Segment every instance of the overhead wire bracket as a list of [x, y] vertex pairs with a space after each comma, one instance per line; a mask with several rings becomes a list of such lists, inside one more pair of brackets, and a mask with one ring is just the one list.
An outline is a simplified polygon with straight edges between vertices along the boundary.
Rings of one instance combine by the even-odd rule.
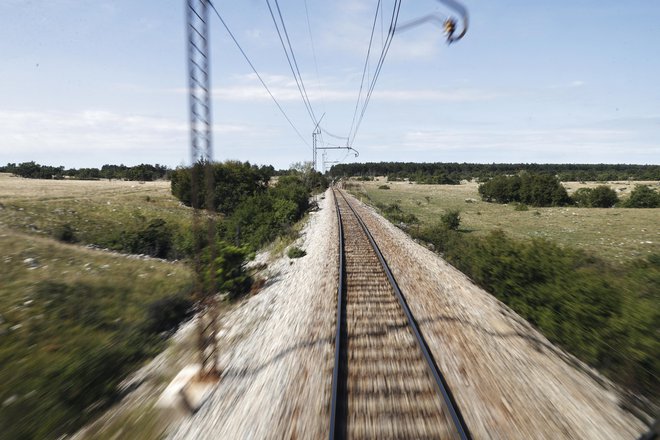
[[448, 7], [458, 14], [462, 23], [460, 32], [458, 29], [458, 19], [451, 16], [447, 17], [440, 14], [429, 14], [400, 25], [396, 28], [397, 32], [405, 31], [421, 25], [428, 22], [440, 25], [445, 33], [447, 44], [452, 44], [462, 39], [466, 34], [468, 29], [469, 19], [467, 8], [455, 0], [435, 0]]

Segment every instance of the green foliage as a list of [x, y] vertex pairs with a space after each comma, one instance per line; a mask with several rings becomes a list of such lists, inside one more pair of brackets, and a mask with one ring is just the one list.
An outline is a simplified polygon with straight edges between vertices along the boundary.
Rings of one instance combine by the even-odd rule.
[[189, 295], [174, 294], [154, 301], [147, 305], [147, 315], [144, 327], [144, 331], [149, 334], [169, 333], [174, 331], [178, 328], [179, 324], [187, 319], [192, 315], [193, 309], [193, 303]]
[[287, 255], [290, 259], [294, 259], [304, 257], [306, 254], [306, 252], [298, 247], [294, 246], [290, 247], [287, 253]]
[[235, 298], [248, 292], [252, 284], [252, 280], [245, 269], [244, 265], [250, 254], [248, 249], [235, 246], [222, 241], [218, 244], [216, 260], [213, 266], [216, 289], [217, 293], [228, 294], [230, 298]]
[[[206, 208], [207, 188], [205, 176], [209, 166], [214, 182], [213, 191], [213, 205], [212, 209], [229, 216], [242, 201], [251, 196], [265, 192], [273, 172], [273, 167], [250, 165], [250, 162], [228, 161], [223, 163], [198, 163], [193, 167], [179, 167], [171, 173], [171, 186], [172, 194], [185, 204], [189, 206], [195, 205], [201, 208]], [[191, 201], [192, 188], [195, 182], [197, 199]]]
[[162, 345], [162, 339], [154, 336], [155, 332], [176, 327], [187, 315], [172, 315], [170, 306], [141, 306], [136, 298], [127, 297], [125, 287], [112, 284], [90, 284], [82, 282], [70, 282], [38, 281], [35, 286], [30, 307], [40, 318], [25, 320], [21, 329], [4, 335], [0, 342], [0, 362], [4, 366], [0, 373], [0, 402], [14, 396], [16, 400], [0, 410], [0, 424], [3, 428], [0, 438], [58, 438], [65, 433], [71, 433], [95, 416], [97, 412], [115, 401], [119, 395], [118, 385], [140, 362], [156, 353]]
[[529, 209], [529, 208], [526, 204], [522, 203], [516, 203], [514, 208], [516, 212], [517, 211], [522, 211], [520, 212], [528, 211]]
[[384, 190], [388, 190], [391, 188], [387, 185], [381, 185], [377, 188], [379, 189]]
[[388, 176], [388, 181], [399, 181], [405, 179], [415, 180], [414, 175], [428, 176], [443, 175], [452, 181], [468, 180], [476, 178], [483, 182], [497, 175], [515, 175], [521, 172], [538, 173], [545, 173], [558, 176], [563, 181], [596, 181], [619, 180], [660, 180], [660, 165], [598, 164], [536, 164], [522, 163], [515, 164], [438, 163], [394, 162], [367, 163], [354, 163], [333, 165], [328, 174], [332, 177], [340, 177], [357, 176], [361, 177], [374, 176]]
[[309, 207], [309, 198], [315, 182], [298, 173], [280, 176], [277, 185], [271, 187], [265, 192], [250, 197], [240, 202], [234, 211], [220, 226], [220, 236], [227, 240], [247, 247], [253, 251], [266, 244], [291, 228], [296, 221], [300, 220]]
[[444, 227], [450, 230], [457, 230], [459, 227], [461, 218], [460, 217], [460, 212], [457, 210], [449, 210], [442, 214], [441, 218], [441, 222]]
[[629, 199], [624, 203], [624, 207], [631, 208], [656, 208], [660, 207], [660, 193], [645, 185], [637, 185], [631, 192]]
[[444, 225], [421, 227], [415, 236], [430, 243], [450, 262], [538, 328], [552, 341], [559, 344], [584, 361], [606, 373], [610, 377], [633, 390], [656, 399], [660, 390], [656, 378], [660, 372], [660, 343], [657, 337], [657, 329], [660, 323], [660, 257], [654, 256], [625, 265], [612, 265], [578, 250], [558, 246], [548, 241], [536, 239], [526, 242], [512, 240], [500, 231], [495, 231], [485, 237], [468, 236], [447, 229]]
[[68, 222], [54, 229], [53, 234], [54, 238], [60, 241], [68, 243], [74, 243], [78, 241], [74, 229]]
[[619, 200], [615, 191], [606, 185], [601, 185], [595, 188], [581, 188], [575, 191], [572, 198], [575, 204], [580, 207], [603, 208], [609, 208], [614, 206]]
[[151, 221], [142, 229], [134, 233], [126, 233], [124, 238], [125, 242], [125, 247], [130, 253], [139, 254], [143, 254], [158, 258], [167, 258], [172, 248], [173, 238], [173, 233], [166, 223], [163, 219], [158, 218]]
[[11, 163], [4, 167], [0, 167], [0, 172], [9, 172], [21, 177], [39, 179], [63, 179], [65, 175], [67, 177], [82, 180], [98, 180], [102, 178], [146, 181], [150, 181], [166, 177], [169, 171], [166, 166], [142, 164], [132, 167], [128, 167], [124, 165], [103, 165], [102, 169], [94, 168], [89, 168], [71, 169], [65, 170], [63, 166], [56, 167], [37, 164], [33, 161], [19, 164]]
[[516, 202], [527, 204], [531, 206], [541, 207], [548, 206], [563, 206], [569, 203], [570, 199], [565, 189], [561, 184], [557, 177], [549, 174], [539, 173], [535, 174], [529, 173], [521, 173], [520, 175], [508, 176], [497, 176], [479, 186], [479, 192], [483, 199], [489, 202], [507, 203]]
[[418, 224], [419, 220], [414, 214], [405, 212], [401, 209], [400, 200], [391, 204], [386, 205], [378, 204], [377, 206], [382, 212], [384, 216], [393, 222], [401, 225], [405, 225]]
[[460, 184], [460, 179], [455, 177], [451, 177], [443, 172], [441, 171], [436, 171], [432, 173], [424, 173], [419, 171], [414, 174], [410, 176], [405, 176], [419, 184], [431, 184], [438, 185], [442, 184], [447, 185], [456, 185]]

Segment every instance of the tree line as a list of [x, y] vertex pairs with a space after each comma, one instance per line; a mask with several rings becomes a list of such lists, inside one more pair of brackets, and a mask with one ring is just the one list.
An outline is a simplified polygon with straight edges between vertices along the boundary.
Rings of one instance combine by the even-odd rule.
[[118, 165], [112, 165], [108, 164], [104, 165], [100, 168], [73, 168], [67, 169], [63, 166], [56, 166], [41, 165], [33, 161], [16, 164], [17, 163], [9, 163], [5, 166], [0, 166], [0, 172], [8, 173], [25, 178], [38, 179], [53, 179], [57, 180], [66, 178], [82, 180], [91, 180], [110, 179], [137, 181], [151, 181], [169, 178], [169, 174], [172, 170], [166, 166], [157, 164], [153, 165], [147, 164], [142, 164], [134, 166]]
[[498, 175], [514, 175], [524, 171], [532, 173], [545, 173], [556, 175], [561, 181], [599, 181], [622, 180], [660, 180], [660, 165], [606, 164], [545, 164], [521, 163], [515, 164], [439, 163], [388, 162], [370, 162], [366, 163], [337, 164], [333, 166], [328, 173], [330, 177], [387, 176], [389, 180], [398, 180], [407, 179], [416, 181], [420, 183], [430, 183], [449, 184], [471, 179], [485, 180]]
[[500, 203], [516, 203], [538, 207], [575, 205], [579, 207], [606, 208], [617, 206], [632, 208], [653, 208], [660, 207], [660, 193], [646, 185], [637, 185], [632, 191], [629, 198], [623, 202], [619, 200], [616, 191], [606, 185], [601, 185], [594, 188], [580, 188], [570, 197], [558, 178], [552, 174], [520, 172], [522, 173], [510, 176], [502, 175], [496, 176], [480, 185], [478, 190], [484, 201]]

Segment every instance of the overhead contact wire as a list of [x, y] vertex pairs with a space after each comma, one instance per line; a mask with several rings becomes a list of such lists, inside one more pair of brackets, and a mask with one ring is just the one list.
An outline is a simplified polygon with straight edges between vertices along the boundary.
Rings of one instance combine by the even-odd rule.
[[369, 43], [362, 74], [361, 82], [355, 107], [354, 114], [352, 120], [351, 126], [349, 130], [349, 139], [354, 128], [363, 89], [364, 85], [364, 81], [366, 73], [371, 51], [376, 23], [377, 21], [379, 11], [381, 8], [381, 0], [378, 0], [370, 37]]
[[381, 71], [395, 33], [397, 23], [401, 4], [401, 0], [396, 1], [393, 9], [393, 13], [388, 34], [385, 45], [383, 48], [368, 92], [363, 105], [360, 117], [355, 127], [350, 144], [352, 146], [362, 121]]
[[[304, 104], [311, 119], [314, 125], [317, 125], [317, 121], [310, 103], [304, 88], [304, 84], [301, 85], [302, 77], [299, 78], [297, 72], [297, 65], [295, 58], [285, 25], [282, 19], [281, 11], [279, 9], [279, 5], [276, 0], [276, 5], [278, 10], [279, 16], [282, 21], [282, 31], [281, 31], [269, 0], [265, 0], [274, 24], [288, 63]], [[282, 35], [284, 31], [289, 47], [288, 51]], [[288, 53], [290, 49], [291, 54]]]
[[273, 94], [249, 58], [220, 14], [212, 2], [208, 1], [209, 5], [215, 13], [218, 18], [241, 53], [246, 61], [261, 83], [279, 110], [301, 140], [310, 148], [310, 145], [293, 123]]

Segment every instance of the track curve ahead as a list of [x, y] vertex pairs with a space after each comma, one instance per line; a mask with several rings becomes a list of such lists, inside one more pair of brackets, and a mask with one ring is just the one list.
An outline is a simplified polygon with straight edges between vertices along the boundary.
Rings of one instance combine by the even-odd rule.
[[339, 190], [333, 190], [338, 217], [340, 260], [340, 269], [337, 310], [337, 323], [331, 409], [330, 439], [349, 438], [412, 438], [471, 439], [469, 431], [405, 300], [375, 241], [359, 216]]

